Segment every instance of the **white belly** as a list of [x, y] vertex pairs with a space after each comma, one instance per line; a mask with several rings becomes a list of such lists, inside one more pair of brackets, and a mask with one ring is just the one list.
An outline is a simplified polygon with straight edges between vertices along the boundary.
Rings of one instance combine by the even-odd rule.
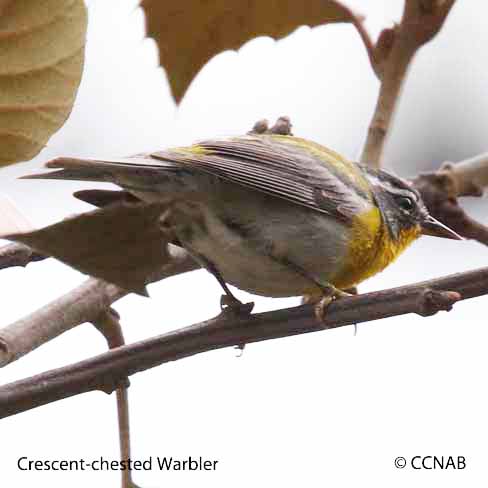
[[[273, 297], [299, 296], [314, 288], [314, 281], [305, 276], [311, 277], [324, 284], [336, 272], [343, 257], [344, 243], [346, 231], [343, 225], [315, 213], [300, 208], [296, 214], [286, 214], [287, 223], [285, 227], [280, 220], [280, 214], [265, 220], [265, 224], [255, 230], [259, 238], [249, 239], [235, 232], [208, 210], [204, 212], [206, 232], [195, 232], [192, 239], [185, 245], [209, 259], [217, 268], [225, 281], [239, 288], [255, 294]], [[301, 274], [293, 267], [282, 263], [285, 260], [292, 263], [305, 272]], [[303, 226], [303, 217], [307, 217], [307, 226]]]

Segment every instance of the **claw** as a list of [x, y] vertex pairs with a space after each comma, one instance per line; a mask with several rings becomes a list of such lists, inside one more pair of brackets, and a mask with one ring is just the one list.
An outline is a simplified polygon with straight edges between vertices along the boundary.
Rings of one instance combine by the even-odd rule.
[[[241, 302], [232, 295], [225, 294], [221, 296], [220, 303], [222, 312], [221, 313], [226, 315], [231, 314], [235, 316], [245, 316], [249, 315], [252, 311], [254, 306], [254, 302], [245, 303], [245, 304]], [[246, 343], [240, 343], [234, 347], [240, 351], [236, 357], [241, 357], [243, 353]]]
[[331, 286], [330, 289], [324, 289], [324, 294], [320, 300], [316, 304], [314, 309], [317, 320], [322, 323], [326, 322], [327, 309], [330, 304], [337, 299], [343, 298], [344, 297], [351, 296], [351, 294], [343, 291]]
[[319, 322], [324, 322], [325, 317], [326, 313], [326, 310], [330, 304], [334, 299], [333, 296], [325, 296], [316, 304], [314, 309], [316, 317]]
[[223, 310], [229, 307], [235, 307], [237, 308], [242, 306], [244, 304], [237, 299], [233, 296], [227, 294], [223, 294], [222, 296], [221, 294], [220, 305], [221, 309]]
[[232, 313], [238, 315], [249, 315], [254, 307], [254, 302], [243, 303], [234, 297], [225, 294], [221, 296], [220, 305], [223, 313]]

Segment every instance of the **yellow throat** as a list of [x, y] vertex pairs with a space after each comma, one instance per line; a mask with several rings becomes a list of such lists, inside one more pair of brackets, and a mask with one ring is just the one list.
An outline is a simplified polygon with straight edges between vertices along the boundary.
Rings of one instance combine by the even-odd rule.
[[379, 209], [375, 206], [373, 209], [355, 217], [351, 230], [350, 243], [343, 266], [330, 281], [339, 289], [346, 289], [354, 286], [381, 271], [399, 256], [420, 234], [421, 230], [419, 225], [414, 225], [410, 228], [401, 230], [398, 239], [393, 239], [381, 216]]

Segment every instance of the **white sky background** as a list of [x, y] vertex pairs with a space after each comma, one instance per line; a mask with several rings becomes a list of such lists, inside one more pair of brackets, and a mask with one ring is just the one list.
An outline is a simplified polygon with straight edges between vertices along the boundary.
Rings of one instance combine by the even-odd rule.
[[[486, 385], [487, 356], [486, 297], [456, 304], [454, 311], [426, 319], [411, 315], [360, 325], [356, 337], [352, 327], [249, 345], [239, 359], [233, 349], [214, 351], [162, 366], [132, 377], [130, 389], [134, 460], [150, 456], [199, 457], [219, 460], [217, 472], [174, 473], [136, 472], [135, 481], [144, 487], [169, 486], [322, 486], [471, 487], [486, 486], [486, 439], [488, 435]], [[172, 102], [164, 73], [158, 68], [154, 42], [143, 39], [143, 17], [134, 0], [91, 2], [85, 73], [72, 115], [35, 161], [0, 170], [0, 190], [9, 195], [37, 226], [89, 208], [71, 197], [72, 192], [89, 184], [14, 180], [56, 155], [123, 155], [185, 143], [201, 138], [248, 131], [256, 119], [290, 115], [296, 134], [324, 144], [353, 159], [359, 155], [375, 101], [378, 86], [358, 36], [351, 26], [338, 25], [312, 29], [304, 27], [279, 43], [262, 37], [245, 45], [239, 52], [224, 52], [212, 60], [195, 79], [178, 111]], [[456, 161], [488, 150], [488, 82], [486, 12], [479, 2], [458, 2], [441, 34], [418, 54], [409, 77], [387, 152], [388, 166], [405, 176], [447, 160]], [[16, 462], [21, 455], [34, 459], [118, 459], [115, 397], [96, 392], [65, 400], [1, 421], [1, 485], [24, 486], [39, 482], [48, 486], [117, 486], [119, 473], [19, 472]], [[128, 343], [216, 316], [221, 292], [215, 279], [201, 270], [149, 286], [152, 299], [130, 296], [117, 303]], [[487, 265], [488, 250], [475, 243], [421, 238], [393, 266], [361, 287], [362, 292], [390, 287]], [[0, 282], [2, 309], [0, 327], [20, 318], [82, 282], [85, 277], [51, 260], [21, 269], [3, 270]], [[0, 371], [1, 384], [85, 358], [106, 351], [102, 337], [85, 324]], [[465, 455], [468, 468], [457, 472], [397, 470], [392, 463], [396, 456]], [[349, 1], [368, 17], [367, 25], [374, 34], [400, 16], [402, 1]], [[255, 299], [257, 312], [294, 305], [298, 299]], [[488, 223], [486, 201], [470, 203], [474, 215]], [[242, 300], [252, 297], [237, 291]]]

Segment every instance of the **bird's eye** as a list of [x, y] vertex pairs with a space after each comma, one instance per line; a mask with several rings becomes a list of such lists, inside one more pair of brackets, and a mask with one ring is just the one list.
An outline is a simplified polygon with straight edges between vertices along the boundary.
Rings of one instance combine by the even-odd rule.
[[398, 204], [400, 208], [404, 210], [409, 212], [413, 210], [414, 206], [414, 202], [412, 198], [403, 196], [398, 198]]

